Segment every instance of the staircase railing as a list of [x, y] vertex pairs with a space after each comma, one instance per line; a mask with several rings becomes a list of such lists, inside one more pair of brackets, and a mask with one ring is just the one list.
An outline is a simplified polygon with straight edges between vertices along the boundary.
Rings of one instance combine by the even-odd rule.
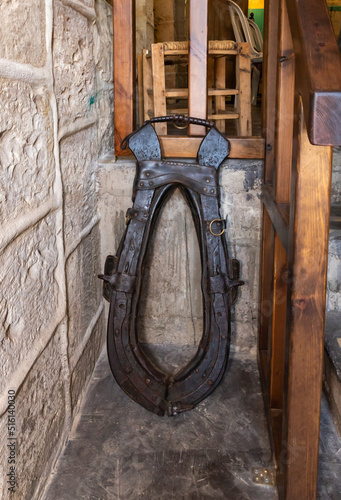
[[262, 254], [259, 343], [259, 360], [277, 470], [277, 481], [280, 497], [289, 500], [311, 500], [316, 498], [323, 361], [325, 308], [332, 159], [332, 145], [341, 145], [341, 59], [324, 0], [266, 0], [264, 27], [264, 64], [263, 119], [266, 148], [264, 169]]

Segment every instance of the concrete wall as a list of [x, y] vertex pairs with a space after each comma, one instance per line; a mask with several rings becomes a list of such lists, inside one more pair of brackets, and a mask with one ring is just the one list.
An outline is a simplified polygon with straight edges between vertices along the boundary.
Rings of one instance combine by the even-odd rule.
[[[112, 9], [105, 0], [14, 0], [0, 3], [0, 90], [0, 273], [1, 293], [0, 300], [1, 386], [0, 409], [0, 498], [22, 499], [36, 498], [64, 442], [103, 342], [105, 326], [100, 284], [96, 277], [101, 266], [100, 257], [96, 183], [96, 158], [112, 146], [113, 86], [112, 77]], [[8, 491], [7, 398], [9, 389], [16, 391], [16, 492], [10, 496]]]
[[[198, 346], [202, 333], [201, 265], [198, 245], [190, 211], [179, 192], [175, 192], [165, 207], [158, 221], [153, 246], [152, 255], [147, 264], [139, 315], [138, 332], [140, 341], [149, 344], [168, 346], [188, 351], [188, 346]], [[222, 192], [222, 215], [227, 221], [227, 238], [230, 256], [239, 259], [241, 263], [241, 278], [246, 282], [241, 290], [237, 304], [233, 309], [232, 336], [232, 349], [256, 354], [256, 336], [258, 317], [258, 294], [261, 220], [261, 205], [260, 196], [262, 173], [262, 161], [242, 160], [227, 160], [221, 169], [220, 181]], [[109, 157], [99, 165], [99, 182], [100, 198], [102, 257], [103, 263], [106, 256], [115, 252], [125, 227], [125, 214], [128, 207], [132, 206], [131, 192], [135, 169], [135, 161], [124, 160], [113, 161]]]

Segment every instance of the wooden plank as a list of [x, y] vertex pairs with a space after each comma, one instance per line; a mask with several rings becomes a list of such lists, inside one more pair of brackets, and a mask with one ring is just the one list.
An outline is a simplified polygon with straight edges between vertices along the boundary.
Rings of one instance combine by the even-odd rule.
[[238, 125], [237, 128], [239, 136], [252, 136], [251, 104], [251, 58], [250, 45], [247, 43], [240, 43], [239, 48], [238, 55], [236, 59], [236, 87], [238, 88], [239, 92], [237, 103], [237, 111], [239, 115]]
[[293, 44], [291, 36], [287, 10], [285, 0], [281, 0], [280, 13], [280, 37], [279, 52], [278, 79], [277, 114], [276, 126], [277, 130], [276, 141], [276, 201], [279, 203], [288, 203], [290, 199], [291, 180], [292, 149], [295, 82], [295, 64], [293, 48]]
[[[167, 115], [166, 107], [165, 84], [165, 75], [164, 54], [164, 50], [163, 43], [158, 43], [156, 44], [152, 44], [152, 68], [153, 90], [153, 97], [154, 113], [156, 117], [163, 116]], [[167, 135], [167, 123], [155, 123], [155, 129], [158, 135]]]
[[287, 213], [287, 206], [283, 205], [277, 204], [274, 197], [274, 193], [271, 185], [264, 184], [262, 187], [263, 202], [267, 210], [275, 229], [279, 236], [281, 242], [284, 248], [286, 253], [288, 253], [289, 243], [289, 227], [287, 218], [283, 215]]
[[[215, 60], [215, 86], [217, 90], [221, 89], [225, 89], [226, 85], [226, 58], [219, 58]], [[215, 114], [224, 113], [226, 108], [225, 101], [225, 95], [215, 95]], [[225, 132], [225, 119], [217, 119], [216, 124], [219, 131], [223, 133]]]
[[142, 124], [144, 120], [143, 118], [144, 114], [144, 109], [143, 88], [143, 55], [138, 53], [137, 57], [138, 77], [138, 101], [139, 121], [139, 125], [143, 125]]
[[[160, 140], [164, 158], [165, 157], [174, 157], [195, 158], [202, 140], [203, 140], [203, 136], [199, 137], [173, 136], [161, 136]], [[264, 158], [264, 140], [259, 137], [242, 138], [238, 137], [231, 137], [229, 139], [231, 147], [230, 158], [256, 158], [260, 159]]]
[[[236, 89], [227, 89], [223, 88], [218, 90], [216, 89], [208, 89], [208, 96], [223, 96], [238, 95], [239, 91]], [[182, 98], [188, 98], [188, 89], [170, 89], [165, 91], [166, 97], [175, 98], [173, 97]]]
[[[208, 85], [208, 89], [213, 88], [214, 84], [215, 66], [215, 62], [214, 58], [210, 57], [208, 59], [207, 73]], [[213, 98], [209, 93], [209, 89], [208, 91], [208, 100], [207, 107], [208, 105], [208, 110], [212, 110], [213, 108]]]
[[[273, 234], [272, 222], [265, 206], [263, 206], [262, 244], [261, 268], [260, 281], [260, 320], [258, 346], [261, 353], [270, 350], [269, 335], [271, 331], [272, 299], [272, 278], [273, 268], [272, 263], [273, 259], [272, 232]], [[266, 375], [265, 379], [268, 379], [268, 374], [267, 363], [265, 363], [263, 358], [263, 370]]]
[[284, 383], [285, 361], [286, 320], [287, 298], [288, 269], [287, 260], [287, 255], [276, 232], [274, 242], [274, 260], [273, 293], [272, 324], [271, 359], [270, 376], [270, 408], [283, 409]]
[[[208, 38], [208, 0], [189, 0], [189, 70], [188, 74], [189, 86], [189, 116], [206, 119], [207, 115], [207, 60]], [[189, 128], [189, 135], [202, 135], [206, 132], [204, 127], [200, 127], [192, 124]]]
[[299, 138], [294, 145], [294, 156], [296, 160], [292, 198], [295, 207], [291, 209], [290, 233], [292, 241], [289, 257], [289, 268], [291, 272], [291, 300], [288, 304], [287, 356], [288, 371], [287, 390], [284, 415], [285, 421], [282, 447], [286, 462], [279, 464], [285, 473], [285, 498], [292, 500], [310, 500], [316, 497], [319, 443], [320, 413], [323, 365], [325, 302], [328, 248], [330, 198], [332, 162], [332, 148], [311, 145], [304, 120], [302, 101], [300, 101], [297, 114], [298, 120], [293, 136]]
[[308, 133], [310, 140], [313, 144], [326, 145], [341, 145], [341, 92], [340, 88], [341, 76], [341, 60], [340, 55], [331, 24], [326, 3], [319, 0], [286, 0], [296, 56], [296, 62], [298, 87], [302, 96]]
[[[149, 52], [145, 48], [143, 51], [143, 92], [144, 114], [144, 120], [149, 120], [150, 116], [154, 116], [153, 106], [153, 102], [152, 91], [150, 94], [149, 90], [152, 89], [152, 77], [151, 58], [147, 57]], [[151, 112], [151, 115], [148, 113]]]
[[120, 143], [123, 138], [134, 130], [135, 126], [135, 24], [134, 20], [135, 4], [134, 0], [114, 0], [113, 5], [114, 56], [114, 91], [115, 113], [114, 123], [115, 141], [115, 155], [130, 155], [129, 150], [121, 150]]
[[234, 113], [230, 112], [232, 113], [224, 113], [214, 114], [208, 115], [208, 119], [211, 120], [217, 120], [217, 122], [222, 120], [231, 119], [239, 119], [239, 113]]
[[277, 76], [278, 52], [278, 26], [279, 4], [278, 0], [265, 0], [264, 19], [264, 41], [263, 74], [262, 119], [266, 148], [265, 152], [264, 171], [264, 178], [265, 182], [272, 184], [274, 175], [275, 147], [275, 138], [276, 102]]

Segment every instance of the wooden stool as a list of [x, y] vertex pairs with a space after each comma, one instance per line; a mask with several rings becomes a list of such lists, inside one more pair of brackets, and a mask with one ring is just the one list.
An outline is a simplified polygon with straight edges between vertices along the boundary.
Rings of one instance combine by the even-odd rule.
[[[213, 59], [214, 65], [213, 78], [209, 79], [208, 97], [212, 108], [209, 112], [208, 119], [216, 121], [217, 127], [221, 132], [225, 132], [225, 120], [236, 119], [238, 136], [252, 136], [251, 109], [251, 58], [250, 45], [246, 43], [239, 43], [232, 41], [209, 41], [209, 56]], [[139, 74], [143, 73], [143, 113], [145, 121], [151, 117], [177, 113], [182, 114], [188, 114], [188, 108], [173, 109], [167, 100], [178, 99], [188, 100], [188, 89], [166, 89], [165, 66], [165, 58], [171, 58], [177, 60], [183, 58], [188, 59], [188, 42], [164, 42], [152, 44], [151, 55], [147, 50], [143, 51]], [[236, 89], [226, 89], [226, 56], [236, 56]], [[235, 96], [235, 109], [229, 111], [226, 107], [226, 96]], [[158, 123], [156, 128], [158, 135], [167, 135], [167, 123]]]

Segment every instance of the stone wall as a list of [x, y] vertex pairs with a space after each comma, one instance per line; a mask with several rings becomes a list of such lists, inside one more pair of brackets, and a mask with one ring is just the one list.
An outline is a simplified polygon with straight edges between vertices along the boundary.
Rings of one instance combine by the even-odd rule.
[[[158, 221], [152, 247], [152, 253], [146, 264], [146, 272], [139, 311], [138, 326], [139, 341], [150, 345], [171, 347], [192, 354], [202, 337], [202, 325], [201, 270], [199, 249], [191, 213], [180, 193], [176, 191], [163, 209]], [[232, 311], [232, 350], [248, 352], [252, 355], [256, 353], [256, 336], [258, 321], [259, 261], [260, 257], [262, 160], [227, 160], [221, 168], [220, 182], [222, 195], [222, 216], [227, 220], [227, 239], [230, 256], [239, 259], [241, 264], [241, 278], [246, 282], [239, 293], [239, 299]], [[100, 225], [103, 263], [107, 254], [114, 254], [125, 228], [125, 214], [128, 207], [132, 206], [131, 192], [135, 171], [135, 161], [125, 159], [114, 162], [109, 157], [99, 165], [99, 180], [101, 221]]]
[[[0, 280], [1, 284], [0, 311], [1, 372], [0, 421], [0, 498], [23, 499], [39, 498], [39, 493], [62, 447], [103, 343], [105, 327], [100, 283], [96, 276], [101, 268], [96, 183], [96, 159], [112, 146], [113, 94], [112, 69], [112, 7], [104, 0], [13, 0], [0, 3], [0, 89]], [[8, 488], [7, 394], [10, 389], [16, 391], [16, 493], [10, 495]]]

